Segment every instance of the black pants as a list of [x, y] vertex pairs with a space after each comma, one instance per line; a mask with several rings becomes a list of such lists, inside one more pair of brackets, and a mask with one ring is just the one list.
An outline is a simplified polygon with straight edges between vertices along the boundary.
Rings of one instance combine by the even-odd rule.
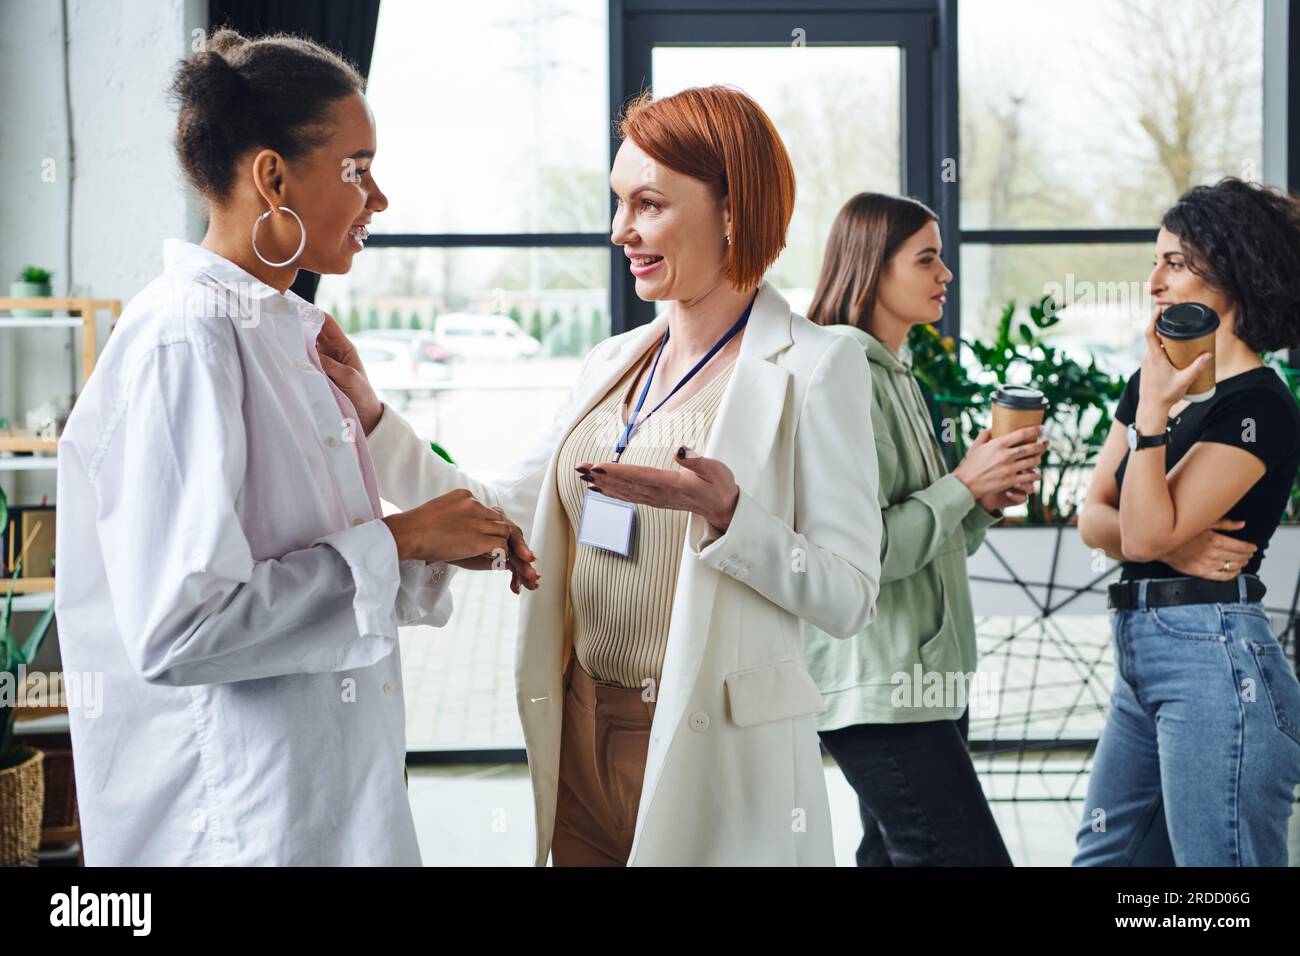
[[858, 796], [864, 835], [856, 854], [857, 866], [1008, 866], [1012, 864], [980, 785], [967, 746], [969, 710], [957, 720], [896, 724], [863, 724], [820, 733], [821, 740]]

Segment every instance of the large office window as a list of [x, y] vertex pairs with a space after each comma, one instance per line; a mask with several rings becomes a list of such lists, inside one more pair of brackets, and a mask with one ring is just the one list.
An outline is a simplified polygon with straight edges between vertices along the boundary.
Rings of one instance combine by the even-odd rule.
[[811, 301], [831, 225], [845, 200], [859, 191], [899, 192], [901, 185], [901, 141], [900, 118], [901, 52], [898, 46], [817, 46], [796, 47], [784, 46], [655, 46], [651, 56], [651, 79], [656, 96], [668, 96], [687, 87], [721, 83], [737, 86], [752, 96], [767, 110], [790, 154], [797, 181], [797, 198], [785, 249], [769, 271], [768, 278], [797, 311], [805, 311]]
[[[1186, 0], [1174, 6], [1151, 0], [937, 0], [759, 4], [757, 11], [721, 0], [700, 8], [679, 0], [512, 0], [470, 6], [383, 0], [368, 93], [380, 134], [374, 173], [391, 202], [350, 275], [323, 278], [317, 297], [357, 338], [375, 381], [418, 430], [472, 474], [486, 477], [511, 465], [553, 416], [588, 349], [611, 332], [648, 319], [650, 308], [632, 296], [609, 245], [611, 120], [622, 100], [649, 82], [659, 96], [693, 85], [724, 81], [745, 88], [767, 108], [791, 151], [800, 185], [788, 246], [769, 276], [797, 309], [807, 308], [834, 213], [857, 190], [903, 191], [930, 201], [943, 215], [947, 257], [959, 275], [958, 303], [944, 327], [967, 338], [984, 337], [1008, 300], [1022, 307], [1057, 289], [1064, 320], [1053, 333], [1067, 350], [1126, 375], [1136, 368], [1150, 305], [1146, 283], [1159, 216], [1185, 188], [1228, 175], [1264, 179], [1264, 0]], [[407, 628], [402, 640], [412, 750], [520, 747], [512, 678], [518, 603], [502, 574], [461, 572], [452, 586], [458, 610], [448, 628]], [[956, 184], [939, 172], [955, 159]]]
[[[517, 460], [553, 418], [589, 348], [609, 335], [607, 0], [496, 0], [489, 4], [432, 4], [419, 0], [383, 0], [367, 93], [378, 126], [378, 151], [372, 169], [391, 206], [374, 219], [371, 239], [348, 276], [324, 276], [315, 300], [338, 317], [358, 344], [373, 383], [414, 427], [476, 478], [499, 474]], [[506, 572], [459, 572], [451, 585], [457, 610], [447, 628], [403, 628], [402, 644], [409, 745], [413, 751], [522, 746], [512, 687], [518, 599], [509, 592]]]
[[1009, 299], [1024, 305], [1051, 291], [1065, 290], [1059, 334], [1081, 350], [1105, 355], [1114, 369], [1130, 373], [1138, 364], [1150, 304], [1145, 285], [1160, 215], [1189, 187], [1231, 175], [1254, 180], [1262, 179], [1264, 0], [1187, 0], [1174, 5], [1148, 0], [1001, 0], [996, 18], [980, 3], [962, 2], [959, 27], [961, 332], [969, 338], [985, 335]]

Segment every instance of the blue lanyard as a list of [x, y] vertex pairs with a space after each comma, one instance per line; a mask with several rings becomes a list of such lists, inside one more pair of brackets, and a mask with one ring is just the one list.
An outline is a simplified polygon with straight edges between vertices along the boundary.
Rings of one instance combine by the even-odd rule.
[[686, 384], [746, 325], [756, 298], [757, 292], [743, 313], [737, 321], [655, 407], [638, 423], [637, 418], [643, 406], [655, 374], [659, 360], [669, 337], [670, 329], [666, 329], [657, 352], [649, 375], [642, 390], [638, 401], [628, 421], [622, 436], [616, 447], [614, 461], [618, 461], [625, 450], [633, 433], [639, 428]]

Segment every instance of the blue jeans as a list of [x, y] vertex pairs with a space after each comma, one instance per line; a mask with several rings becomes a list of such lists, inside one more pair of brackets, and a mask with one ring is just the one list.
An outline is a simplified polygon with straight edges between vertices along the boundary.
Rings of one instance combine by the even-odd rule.
[[1115, 684], [1106, 723], [1093, 762], [1074, 865], [1155, 866], [1287, 866], [1287, 826], [1300, 776], [1300, 683], [1274, 635], [1261, 603], [1245, 601], [1244, 582], [1240, 577], [1241, 602], [1147, 608], [1146, 581], [1140, 582], [1138, 609], [1111, 612], [1116, 666]]

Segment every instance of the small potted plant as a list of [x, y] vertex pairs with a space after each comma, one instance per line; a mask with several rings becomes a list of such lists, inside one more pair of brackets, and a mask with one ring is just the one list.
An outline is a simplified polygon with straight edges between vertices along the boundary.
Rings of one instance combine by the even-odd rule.
[[[48, 297], [52, 295], [51, 272], [45, 269], [28, 265], [10, 285], [10, 296], [16, 298]], [[49, 317], [52, 313], [47, 310], [14, 310], [12, 315], [20, 317]]]

